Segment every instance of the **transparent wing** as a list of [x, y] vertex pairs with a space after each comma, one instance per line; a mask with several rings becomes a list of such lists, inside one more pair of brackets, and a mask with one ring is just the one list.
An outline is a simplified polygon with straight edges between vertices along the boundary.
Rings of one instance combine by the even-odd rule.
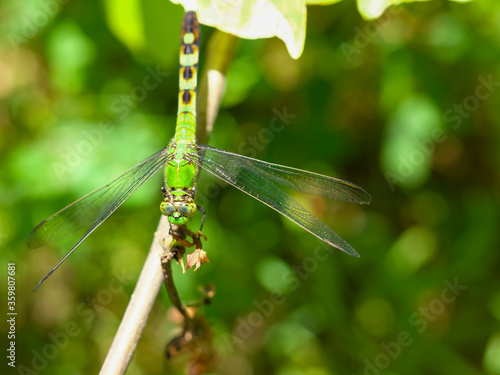
[[277, 211], [306, 230], [325, 242], [353, 256], [359, 256], [354, 249], [331, 229], [305, 209], [285, 192], [283, 188], [293, 189], [300, 192], [318, 195], [333, 199], [359, 203], [369, 203], [371, 199], [370, 195], [361, 188], [349, 182], [310, 172], [265, 162], [203, 145], [197, 145], [198, 157], [194, 159], [200, 167], [226, 182], [241, 190]]
[[27, 243], [30, 248], [36, 248], [57, 242], [82, 229], [88, 229], [75, 245], [64, 257], [44, 278], [36, 288], [100, 225], [104, 221], [126, 200], [164, 165], [168, 156], [167, 149], [163, 149], [125, 172], [114, 180], [83, 197], [56, 213], [38, 225], [31, 233]]

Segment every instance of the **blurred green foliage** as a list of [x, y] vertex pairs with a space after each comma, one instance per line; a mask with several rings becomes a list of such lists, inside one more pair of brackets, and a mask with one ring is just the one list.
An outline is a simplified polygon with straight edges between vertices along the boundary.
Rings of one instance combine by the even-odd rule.
[[[182, 274], [176, 266], [176, 283], [185, 302], [199, 298], [198, 285], [214, 281], [217, 289], [213, 304], [204, 311], [214, 330], [214, 342], [219, 354], [218, 374], [500, 374], [500, 284], [499, 280], [500, 120], [500, 64], [500, 2], [487, 0], [462, 4], [440, 1], [411, 4], [389, 9], [379, 20], [368, 23], [360, 18], [352, 1], [308, 9], [307, 34], [304, 56], [294, 62], [279, 39], [242, 41], [230, 72], [226, 96], [212, 136], [211, 145], [273, 162], [336, 176], [357, 183], [373, 195], [372, 205], [361, 207], [303, 195], [296, 198], [353, 245], [362, 256], [356, 259], [323, 247], [316, 239], [252, 198], [202, 175], [199, 191], [208, 215], [204, 230], [210, 262], [195, 273]], [[138, 9], [128, 9], [126, 1], [43, 2], [10, 0], [2, 3], [0, 29], [0, 247], [5, 276], [8, 261], [16, 262], [17, 298], [17, 364], [43, 374], [97, 374], [135, 284], [159, 218], [161, 175], [151, 181], [101, 226], [35, 294], [31, 289], [70, 247], [76, 238], [52, 247], [29, 251], [24, 243], [31, 229], [46, 217], [113, 178], [166, 145], [174, 131], [177, 97], [179, 32], [183, 9], [168, 2], [145, 2], [140, 14], [145, 33], [122, 41], [118, 29], [127, 30], [128, 17], [138, 17]], [[128, 374], [183, 373], [163, 357], [163, 348], [177, 326], [167, 315], [170, 304], [163, 291], [151, 315]], [[201, 66], [211, 30], [202, 28]], [[157, 85], [148, 91], [143, 80], [155, 76]]]

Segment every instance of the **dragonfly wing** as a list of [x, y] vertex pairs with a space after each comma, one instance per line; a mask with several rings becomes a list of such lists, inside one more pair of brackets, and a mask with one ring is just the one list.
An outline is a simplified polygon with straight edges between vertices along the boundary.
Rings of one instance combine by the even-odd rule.
[[30, 235], [27, 243], [30, 248], [36, 248], [57, 242], [82, 229], [88, 229], [85, 233], [68, 253], [64, 257], [44, 278], [36, 288], [100, 225], [104, 221], [126, 200], [164, 165], [168, 156], [167, 149], [160, 151], [128, 170], [111, 182], [86, 195], [53, 215], [38, 225]]
[[[300, 192], [313, 193], [328, 197], [356, 202], [365, 201], [370, 195], [359, 193], [355, 195], [350, 191], [358, 192], [358, 189], [363, 190], [355, 185], [348, 183], [344, 184], [335, 179], [309, 172], [267, 163], [236, 154], [217, 149], [204, 145], [198, 145], [198, 157], [194, 159], [203, 169], [257, 199], [280, 213], [323, 241], [353, 256], [360, 256], [353, 248], [330, 228], [310, 213], [284, 191], [283, 187], [291, 188]], [[325, 190], [330, 186], [340, 186], [345, 193], [338, 196]], [[306, 181], [310, 182], [312, 188], [306, 187]], [[336, 182], [329, 185], [330, 179]], [[289, 171], [294, 173], [290, 175], [285, 175]], [[345, 192], [351, 192], [348, 196]], [[294, 179], [294, 175], [299, 177]]]
[[370, 203], [371, 199], [370, 195], [360, 187], [350, 182], [316, 173], [276, 164], [269, 163], [226, 151], [203, 145], [198, 145], [201, 154], [208, 158], [221, 158], [225, 155], [232, 160], [233, 164], [237, 159], [240, 165], [256, 170], [268, 179], [283, 187], [304, 193], [322, 196], [331, 199], [362, 204], [366, 204]]

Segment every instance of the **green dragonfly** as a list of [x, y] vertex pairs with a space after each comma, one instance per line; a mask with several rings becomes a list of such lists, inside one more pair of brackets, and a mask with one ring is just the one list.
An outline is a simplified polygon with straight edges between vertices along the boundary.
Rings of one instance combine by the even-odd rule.
[[246, 193], [277, 211], [321, 240], [353, 256], [359, 256], [355, 250], [331, 229], [305, 209], [285, 192], [286, 189], [323, 196], [328, 198], [363, 204], [370, 202], [371, 196], [361, 188], [349, 182], [315, 173], [261, 161], [205, 145], [196, 143], [196, 96], [200, 30], [195, 11], [187, 11], [184, 16], [181, 36], [179, 102], [175, 135], [168, 146], [130, 169], [112, 181], [76, 201], [45, 220], [34, 229], [28, 240], [28, 247], [36, 248], [56, 242], [82, 229], [86, 229], [85, 233], [73, 247], [61, 260], [40, 282], [37, 287], [60, 266], [75, 249], [126, 200], [141, 186], [163, 167], [165, 171], [165, 187], [162, 187], [164, 198], [160, 206], [161, 213], [167, 216], [170, 224], [185, 225], [199, 210], [203, 215], [201, 228], [205, 218], [205, 212], [195, 201], [198, 174], [201, 168]]

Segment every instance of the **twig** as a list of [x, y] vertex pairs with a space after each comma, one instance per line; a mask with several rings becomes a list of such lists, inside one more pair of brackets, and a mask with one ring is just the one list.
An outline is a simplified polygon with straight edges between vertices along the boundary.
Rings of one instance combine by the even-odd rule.
[[169, 229], [169, 224], [166, 216], [162, 216], [154, 236], [152, 244], [149, 253], [138, 281], [116, 335], [99, 374], [108, 375], [120, 375], [125, 373], [148, 318], [150, 311], [159, 291], [163, 281], [163, 277], [161, 267], [159, 260], [164, 251], [162, 242]]
[[[182, 261], [185, 251], [185, 247], [183, 246], [175, 239], [171, 240], [169, 246], [165, 246], [165, 251], [162, 256], [161, 263], [163, 274], [163, 279], [169, 298], [173, 305], [185, 318], [187, 316], [185, 308], [181, 301], [174, 283], [171, 264], [171, 259], [177, 259]], [[176, 235], [175, 237], [179, 236], [183, 239], [185, 239], [185, 226], [174, 226], [173, 231]]]
[[[174, 239], [162, 258], [162, 267], [164, 275], [164, 282], [170, 299], [175, 307], [183, 316], [182, 331], [172, 338], [166, 346], [165, 351], [167, 358], [171, 359], [175, 358], [181, 353], [189, 353], [188, 374], [193, 375], [203, 374], [213, 369], [216, 357], [212, 339], [212, 329], [205, 319], [199, 312], [200, 307], [210, 303], [215, 291], [214, 286], [210, 284], [201, 289], [203, 297], [200, 301], [184, 305], [181, 301], [174, 283], [171, 266], [172, 259], [180, 260], [188, 247], [195, 247], [195, 251], [187, 256], [187, 268], [199, 267], [201, 263], [208, 262], [206, 254], [202, 249], [201, 238], [206, 239], [200, 232], [194, 233], [185, 226], [181, 226], [172, 230]], [[187, 237], [191, 238], [192, 242], [188, 241]]]

